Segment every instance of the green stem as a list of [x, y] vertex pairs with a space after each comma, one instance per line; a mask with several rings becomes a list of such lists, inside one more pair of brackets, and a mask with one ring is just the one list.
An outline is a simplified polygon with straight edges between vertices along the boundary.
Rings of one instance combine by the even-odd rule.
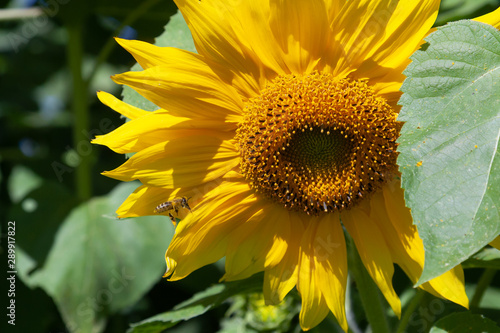
[[421, 302], [425, 295], [425, 292], [421, 290], [417, 289], [415, 296], [413, 297], [411, 301], [406, 308], [406, 309], [399, 323], [398, 329], [397, 329], [396, 333], [403, 333], [405, 330], [407, 326], [412, 314], [413, 314], [417, 307]]
[[367, 319], [374, 333], [390, 332], [385, 310], [384, 301], [381, 296], [378, 288], [364, 266], [364, 265], [351, 238], [348, 235], [348, 250], [349, 268], [355, 280]]
[[38, 7], [33, 7], [31, 8], [26, 8], [4, 9], [0, 9], [0, 22], [11, 21], [15, 21], [24, 20], [37, 17], [44, 15], [44, 13], [42, 9]]
[[496, 269], [488, 268], [483, 272], [483, 273], [480, 279], [479, 280], [473, 296], [470, 302], [470, 307], [471, 309], [478, 308], [485, 292], [491, 283], [497, 271]]
[[[131, 11], [129, 15], [121, 22], [120, 26], [113, 31], [112, 36], [117, 36], [124, 27], [130, 25], [134, 22], [144, 14], [152, 7], [160, 1], [158, 0], [149, 0], [141, 3], [135, 10]], [[101, 50], [98, 56], [95, 64], [90, 74], [86, 80], [87, 84], [91, 83], [99, 67], [106, 61], [113, 50], [117, 44], [113, 38], [109, 38], [104, 46]]]
[[349, 327], [348, 328], [348, 333], [360, 333], [362, 332], [360, 328], [359, 328], [355, 318], [353, 306], [352, 287], [352, 276], [348, 274], [348, 277], [346, 289], [346, 302], [345, 307], [346, 315]]
[[83, 22], [67, 25], [68, 37], [67, 56], [72, 79], [72, 110], [74, 115], [73, 128], [73, 146], [80, 158], [80, 163], [76, 170], [76, 188], [78, 199], [82, 201], [88, 200], [91, 196], [91, 173], [90, 156], [91, 148], [89, 148], [88, 137], [84, 135], [89, 127], [88, 98], [87, 85], [84, 81], [82, 76], [83, 54]]

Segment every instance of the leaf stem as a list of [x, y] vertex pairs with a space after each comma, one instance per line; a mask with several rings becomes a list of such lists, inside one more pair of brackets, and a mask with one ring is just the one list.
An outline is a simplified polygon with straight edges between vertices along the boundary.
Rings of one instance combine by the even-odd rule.
[[403, 333], [405, 330], [407, 326], [412, 314], [413, 314], [417, 307], [422, 301], [425, 295], [425, 292], [419, 289], [417, 289], [415, 294], [406, 308], [402, 317], [399, 323], [398, 329], [397, 329], [396, 333]]
[[479, 280], [473, 296], [470, 302], [470, 307], [471, 309], [478, 308], [483, 297], [485, 292], [491, 283], [497, 271], [497, 270], [492, 268], [489, 268], [485, 269]]
[[386, 332], [390, 332], [385, 310], [385, 307], [378, 288], [367, 271], [350, 236], [347, 236], [348, 250], [349, 268], [354, 278], [367, 319], [371, 327], [371, 331], [379, 333]]
[[83, 21], [76, 23], [66, 25], [68, 36], [67, 57], [72, 79], [72, 110], [74, 115], [73, 128], [73, 147], [76, 151], [80, 159], [80, 162], [76, 169], [76, 190], [79, 201], [85, 201], [91, 197], [91, 173], [90, 156], [91, 150], [88, 137], [84, 135], [89, 126], [88, 103], [88, 98], [87, 85], [84, 81], [82, 75], [83, 53]]

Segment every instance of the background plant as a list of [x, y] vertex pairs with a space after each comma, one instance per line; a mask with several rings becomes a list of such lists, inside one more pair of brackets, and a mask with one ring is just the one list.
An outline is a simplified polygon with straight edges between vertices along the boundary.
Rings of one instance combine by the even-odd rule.
[[[184, 22], [171, 1], [116, 1], [49, 0], [44, 2], [26, 1], [7, 1], [0, 12], [0, 118], [0, 195], [2, 231], [6, 231], [7, 221], [16, 221], [16, 262], [18, 274], [16, 284], [16, 332], [124, 332], [135, 322], [134, 332], [159, 332], [170, 327], [171, 331], [194, 332], [220, 331], [225, 332], [298, 331], [298, 299], [291, 296], [279, 309], [263, 307], [259, 292], [260, 276], [254, 276], [248, 281], [218, 284], [224, 266], [219, 263], [200, 269], [180, 282], [168, 282], [160, 278], [165, 268], [163, 254], [173, 233], [173, 226], [163, 217], [147, 217], [118, 221], [114, 214], [115, 209], [138, 184], [120, 184], [99, 174], [104, 170], [110, 170], [122, 162], [121, 156], [89, 143], [93, 136], [109, 132], [124, 122], [116, 114], [98, 102], [94, 91], [102, 89], [120, 96], [121, 88], [110, 81], [109, 76], [126, 70], [133, 65], [132, 58], [113, 41], [113, 36], [138, 39], [194, 50], [191, 38]], [[464, 224], [469, 233], [433, 248], [442, 249], [425, 260], [435, 263], [424, 273], [423, 280], [439, 274], [439, 269], [464, 261], [468, 293], [471, 299], [471, 311], [466, 312], [457, 306], [414, 290], [402, 272], [395, 271], [394, 285], [403, 302], [403, 317], [400, 323], [389, 310], [383, 314], [391, 331], [421, 332], [447, 330], [460, 325], [476, 325], [494, 333], [500, 325], [500, 277], [494, 275], [500, 266], [500, 252], [491, 248], [481, 249], [487, 242], [482, 232]], [[413, 209], [424, 221], [429, 195], [410, 186], [422, 183], [411, 178], [429, 166], [446, 163], [429, 154], [436, 147], [421, 144], [436, 135], [450, 118], [444, 113], [443, 120], [429, 119], [430, 126], [423, 126], [416, 109], [406, 108], [403, 116], [408, 124], [402, 135], [402, 157], [399, 161], [407, 180], [407, 200], [417, 205]], [[498, 0], [443, 0], [437, 25], [490, 12], [500, 5]], [[420, 75], [422, 86], [432, 84], [433, 77], [444, 77], [442, 62], [432, 64], [435, 76], [419, 67], [434, 55], [453, 62], [453, 54], [445, 54], [434, 46], [444, 42], [437, 33], [428, 40], [430, 46], [416, 56], [406, 75]], [[469, 137], [457, 136], [464, 141], [448, 162], [470, 158], [471, 164], [483, 157], [498, 161], [498, 144], [484, 135], [473, 143]], [[369, 324], [362, 307], [356, 283], [360, 284], [364, 272], [353, 272], [358, 281], [350, 281], [347, 305], [353, 333], [365, 331]], [[487, 180], [493, 202], [475, 201], [466, 190], [457, 194], [461, 206], [473, 203], [492, 212], [499, 201], [497, 163], [492, 163]], [[407, 97], [401, 103], [433, 106], [432, 96], [415, 97], [419, 87], [409, 82], [402, 87]], [[498, 101], [480, 101], [491, 104], [489, 118], [476, 120], [487, 125], [478, 134], [498, 130]], [[500, 66], [497, 57], [489, 55], [483, 59], [475, 52], [472, 60], [488, 72]], [[498, 87], [479, 80], [469, 93], [489, 91], [490, 96], [498, 96]], [[126, 101], [148, 109], [154, 109], [131, 91], [125, 91]], [[336, 330], [335, 319], [330, 318], [313, 330], [320, 332]], [[499, 226], [498, 213], [489, 219], [478, 214], [479, 221], [487, 221], [490, 232]], [[454, 93], [452, 87], [441, 85], [442, 94], [453, 100], [467, 97]], [[447, 111], [454, 112], [465, 104], [464, 115], [476, 105], [459, 103]], [[455, 35], [460, 38], [469, 27], [456, 25]], [[432, 231], [423, 222], [419, 227], [433, 239]], [[6, 239], [2, 233], [2, 252], [6, 253]], [[457, 126], [457, 134], [467, 132]]]

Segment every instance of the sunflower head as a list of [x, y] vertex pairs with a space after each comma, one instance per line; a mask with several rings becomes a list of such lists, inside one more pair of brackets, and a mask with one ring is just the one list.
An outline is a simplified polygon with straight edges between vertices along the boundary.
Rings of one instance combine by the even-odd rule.
[[396, 120], [397, 115], [384, 99], [376, 95], [366, 82], [343, 78], [337, 78], [330, 74], [314, 72], [306, 75], [286, 75], [275, 78], [255, 97], [246, 102], [242, 121], [238, 126], [237, 133], [241, 162], [241, 171], [254, 189], [288, 208], [315, 215], [349, 208], [379, 188], [396, 170], [396, 142], [399, 126]]
[[[133, 119], [111, 133], [94, 140], [120, 153], [137, 152], [126, 163], [105, 175], [126, 181], [138, 179], [143, 183], [118, 210], [119, 217], [150, 215], [158, 205], [177, 202], [182, 197], [190, 198], [188, 209], [168, 210], [160, 214], [184, 214], [166, 253], [167, 275], [172, 280], [184, 278], [196, 269], [225, 257], [225, 280], [243, 279], [264, 270], [264, 299], [277, 304], [294, 288], [301, 294], [300, 325], [307, 330], [318, 324], [332, 311], [343, 329], [348, 331], [344, 305], [348, 271], [344, 230], [350, 234], [367, 270], [397, 315], [401, 314], [401, 303], [391, 283], [396, 262], [415, 283], [422, 272], [424, 261], [424, 248], [405, 203], [397, 172], [397, 140], [401, 125], [397, 121], [399, 90], [404, 79], [402, 72], [434, 22], [440, 1], [325, 1], [222, 1], [175, 0], [193, 35], [198, 54], [171, 48], [162, 48], [135, 41], [118, 40], [137, 60], [145, 71], [125, 73], [114, 77], [116, 82], [129, 85], [161, 109], [147, 113], [101, 93], [101, 101]], [[421, 287], [435, 295], [467, 306], [461, 267], [457, 267]]]

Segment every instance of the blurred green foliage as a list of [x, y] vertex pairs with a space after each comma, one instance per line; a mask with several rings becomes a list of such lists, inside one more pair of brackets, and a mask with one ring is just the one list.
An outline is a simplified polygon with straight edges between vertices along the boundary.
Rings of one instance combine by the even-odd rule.
[[[50, 0], [42, 1], [14, 0], [2, 2], [0, 20], [0, 215], [2, 235], [0, 253], [7, 254], [7, 222], [16, 221], [16, 327], [7, 325], [5, 315], [0, 324], [1, 332], [126, 332], [131, 325], [170, 310], [178, 303], [185, 316], [171, 320], [172, 311], [163, 315], [167, 325], [180, 323], [168, 332], [251, 332], [269, 330], [297, 331], [298, 299], [292, 297], [286, 304], [290, 311], [276, 313], [275, 322], [263, 322], [264, 316], [256, 295], [231, 297], [244, 287], [213, 286], [222, 275], [220, 263], [200, 269], [182, 281], [168, 282], [160, 277], [165, 267], [162, 257], [173, 233], [173, 226], [158, 217], [118, 221], [113, 212], [137, 184], [122, 184], [102, 176], [100, 172], [113, 169], [124, 161], [124, 157], [109, 150], [89, 143], [93, 136], [106, 133], [124, 123], [120, 116], [98, 102], [94, 92], [101, 89], [120, 96], [121, 90], [108, 76], [128, 70], [134, 63], [133, 58], [117, 46], [112, 37], [117, 36], [153, 42], [177, 10], [172, 0], [102, 0]], [[469, 18], [491, 11], [500, 4], [498, 0], [444, 0], [437, 25], [452, 19]], [[428, 308], [433, 321], [456, 310], [455, 306], [426, 295], [409, 322], [408, 332], [420, 332], [422, 327], [430, 330]], [[498, 253], [490, 251], [469, 259], [466, 276], [472, 294], [484, 267], [498, 269]], [[397, 269], [394, 280], [396, 291], [402, 296], [403, 308], [411, 306], [414, 291], [403, 273]], [[356, 289], [350, 284], [347, 308], [362, 328], [367, 326]], [[489, 318], [500, 318], [497, 297], [499, 288], [491, 288], [479, 306], [489, 311]], [[331, 332], [337, 329], [333, 318], [311, 331]], [[172, 34], [183, 30], [174, 19], [169, 28]], [[252, 283], [241, 282], [253, 293]], [[391, 323], [396, 325], [397, 318], [389, 313]], [[163, 321], [155, 331], [161, 331], [166, 326]], [[498, 275], [491, 285], [500, 285]], [[10, 300], [4, 296], [3, 310]], [[182, 320], [204, 313], [188, 322]], [[188, 37], [185, 48], [193, 47]], [[2, 255], [2, 264], [8, 260]]]
[[[132, 323], [170, 309], [195, 292], [217, 282], [221, 274], [216, 266], [208, 267], [181, 282], [169, 283], [161, 277], [165, 268], [163, 255], [172, 235], [173, 225], [159, 217], [118, 221], [113, 212], [138, 184], [121, 184], [100, 175], [101, 171], [113, 169], [124, 161], [124, 157], [89, 142], [96, 135], [107, 133], [124, 123], [118, 114], [98, 102], [95, 92], [102, 89], [120, 96], [121, 87], [113, 83], [109, 76], [125, 71], [134, 64], [133, 58], [116, 44], [112, 37], [135, 38], [151, 42], [163, 32], [165, 25], [177, 10], [173, 1], [105, 1], [55, 0], [46, 2], [12, 1], [3, 4], [0, 19], [0, 175], [0, 213], [2, 224], [2, 254], [7, 252], [7, 221], [15, 221], [16, 268], [18, 273], [15, 292], [16, 310], [16, 326], [7, 325], [6, 319], [1, 321], [2, 332], [88, 332], [92, 331], [125, 332]], [[84, 109], [88, 116], [87, 127], [77, 130], [79, 119], [75, 111], [74, 75], [69, 64], [71, 29], [81, 31], [81, 83], [83, 87]], [[89, 159], [88, 177], [92, 200], [79, 196], [76, 176], [83, 159]], [[196, 320], [189, 327], [200, 332], [202, 327], [217, 330], [218, 318], [214, 313]], [[1, 305], [7, 307], [9, 299], [4, 297]], [[2, 255], [2, 263], [6, 263], [7, 257]]]

